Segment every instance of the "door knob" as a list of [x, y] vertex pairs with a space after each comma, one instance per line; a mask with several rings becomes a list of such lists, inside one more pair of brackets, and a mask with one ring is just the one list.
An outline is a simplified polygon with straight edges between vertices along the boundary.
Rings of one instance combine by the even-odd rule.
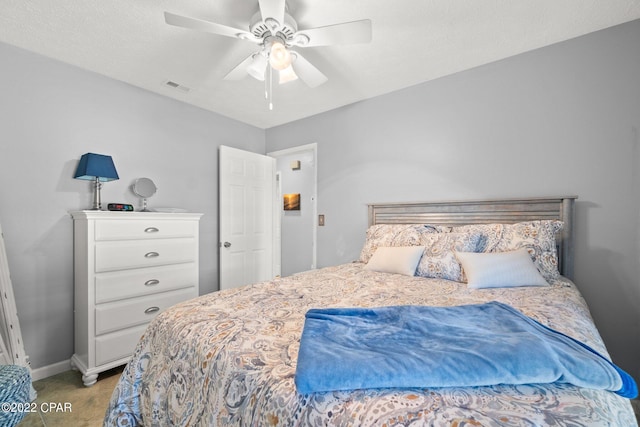
[[224, 246], [225, 248], [229, 248], [231, 245], [231, 243], [229, 242], [224, 242]]

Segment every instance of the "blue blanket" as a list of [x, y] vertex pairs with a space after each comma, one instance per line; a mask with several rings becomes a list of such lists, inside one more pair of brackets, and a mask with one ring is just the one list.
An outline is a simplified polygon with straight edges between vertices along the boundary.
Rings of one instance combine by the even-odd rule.
[[630, 398], [637, 396], [638, 390], [635, 382], [629, 375], [589, 347], [563, 334], [546, 327], [509, 306], [498, 302], [484, 304], [448, 307], [398, 306], [367, 309], [361, 308], [311, 309], [307, 313], [300, 344], [295, 381], [298, 391], [304, 393], [371, 388], [410, 388], [464, 386], [487, 386], [500, 384], [569, 383], [582, 387], [609, 390]]

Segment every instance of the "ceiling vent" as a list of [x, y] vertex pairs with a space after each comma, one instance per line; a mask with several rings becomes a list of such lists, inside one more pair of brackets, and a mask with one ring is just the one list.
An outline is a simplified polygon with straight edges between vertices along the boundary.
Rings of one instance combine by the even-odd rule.
[[178, 90], [184, 93], [188, 93], [190, 90], [190, 88], [180, 84], [173, 81], [168, 80], [163, 83], [165, 87], [167, 87]]

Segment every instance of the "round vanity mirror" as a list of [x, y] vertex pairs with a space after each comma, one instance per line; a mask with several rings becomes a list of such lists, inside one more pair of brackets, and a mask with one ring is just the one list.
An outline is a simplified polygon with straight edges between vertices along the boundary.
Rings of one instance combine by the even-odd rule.
[[144, 212], [148, 211], [147, 206], [147, 199], [155, 194], [157, 190], [155, 183], [149, 178], [138, 178], [133, 185], [132, 189], [135, 194], [143, 199], [143, 207], [142, 211]]

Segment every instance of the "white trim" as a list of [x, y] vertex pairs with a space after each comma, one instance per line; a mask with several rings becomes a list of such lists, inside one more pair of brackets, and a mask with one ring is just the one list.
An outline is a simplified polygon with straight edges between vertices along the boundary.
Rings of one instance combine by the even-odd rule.
[[272, 157], [277, 157], [303, 151], [309, 151], [313, 150], [315, 155], [317, 152], [317, 143], [312, 143], [304, 145], [289, 148], [275, 151], [266, 153], [266, 155]]
[[273, 215], [273, 242], [274, 252], [273, 256], [274, 262], [274, 270], [273, 272], [275, 277], [280, 277], [282, 273], [281, 271], [282, 263], [281, 265], [282, 258], [281, 254], [282, 238], [282, 211], [280, 203], [282, 199], [281, 172], [277, 170], [275, 174], [276, 181], [274, 194], [273, 207], [274, 212]]
[[314, 163], [314, 176], [312, 200], [313, 200], [312, 209], [312, 262], [311, 269], [317, 269], [317, 227], [318, 209], [317, 205], [318, 181], [318, 155], [317, 142], [303, 145], [280, 150], [266, 153], [266, 155], [275, 158], [294, 153], [309, 151], [313, 151]]
[[70, 359], [69, 359], [49, 365], [38, 368], [32, 369], [31, 376], [32, 374], [32, 380], [35, 381], [43, 379], [64, 372], [68, 371], [72, 369]]

